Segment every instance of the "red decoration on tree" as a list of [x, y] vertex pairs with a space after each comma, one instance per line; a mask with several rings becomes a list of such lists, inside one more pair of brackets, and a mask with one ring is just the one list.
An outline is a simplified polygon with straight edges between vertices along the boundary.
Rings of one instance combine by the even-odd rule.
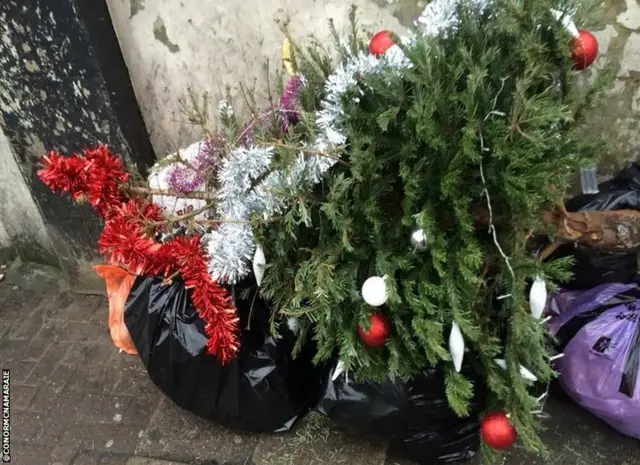
[[157, 242], [154, 238], [164, 225], [165, 218], [159, 206], [143, 199], [126, 199], [120, 185], [129, 179], [129, 174], [124, 170], [120, 159], [103, 146], [93, 149], [84, 149], [84, 156], [74, 155], [69, 157], [53, 152], [43, 158], [43, 167], [37, 174], [51, 190], [67, 192], [77, 201], [87, 200], [106, 221], [98, 243], [100, 251], [110, 264], [121, 266], [138, 275], [163, 276], [169, 278], [180, 272], [187, 288], [191, 290], [191, 300], [205, 323], [205, 330], [208, 336], [207, 351], [218, 356], [223, 364], [235, 359], [239, 348], [237, 312], [226, 289], [213, 281], [208, 271], [206, 254], [198, 236], [178, 236], [165, 243]]
[[60, 191], [69, 193], [75, 201], [80, 202], [87, 200], [97, 211], [103, 217], [108, 217], [110, 208], [118, 205], [124, 200], [119, 186], [129, 180], [129, 174], [125, 171], [121, 161], [117, 156], [110, 152], [106, 146], [101, 145], [94, 149], [84, 149], [83, 156], [77, 154], [67, 157], [53, 151], [47, 156], [43, 157], [43, 168], [38, 171], [38, 175], [45, 184], [54, 191]]
[[395, 45], [391, 32], [384, 30], [374, 35], [371, 40], [369, 46], [369, 51], [375, 56], [379, 57], [385, 54], [391, 47]]
[[112, 207], [110, 217], [106, 222], [98, 242], [100, 252], [110, 264], [115, 264], [126, 268], [136, 275], [166, 275], [170, 273], [171, 264], [169, 256], [161, 250], [163, 245], [157, 242], [151, 237], [155, 231], [151, 227], [146, 231], [146, 225], [163, 220], [162, 212], [157, 205], [138, 199], [132, 199], [116, 207]]
[[371, 347], [381, 347], [385, 345], [391, 333], [391, 325], [386, 315], [382, 312], [375, 312], [370, 317], [370, 325], [368, 330], [365, 330], [362, 325], [358, 325], [358, 333], [362, 341], [367, 345]]
[[207, 348], [210, 353], [217, 354], [223, 364], [236, 358], [239, 347], [239, 342], [237, 337], [239, 317], [231, 299], [226, 290], [213, 281], [207, 267], [206, 254], [200, 241], [200, 236], [179, 236], [166, 245], [172, 249], [171, 257], [175, 260], [184, 280], [186, 289], [192, 289], [191, 299], [200, 316], [205, 322], [205, 328], [208, 338]]
[[574, 64], [574, 68], [577, 70], [583, 70], [591, 66], [598, 56], [599, 45], [596, 37], [591, 32], [584, 30], [579, 30], [579, 36], [573, 39], [571, 46], [572, 57]]
[[503, 411], [489, 413], [482, 421], [480, 429], [482, 437], [489, 447], [498, 450], [503, 450], [512, 446], [517, 441], [517, 432]]

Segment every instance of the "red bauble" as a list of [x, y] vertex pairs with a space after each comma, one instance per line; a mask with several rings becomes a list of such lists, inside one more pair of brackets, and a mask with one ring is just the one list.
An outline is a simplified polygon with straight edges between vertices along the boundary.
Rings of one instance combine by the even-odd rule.
[[380, 312], [375, 312], [370, 317], [370, 324], [368, 332], [360, 325], [358, 325], [358, 333], [362, 341], [367, 345], [371, 347], [380, 347], [384, 346], [388, 339], [391, 332], [391, 326], [390, 322], [384, 313]]
[[573, 39], [571, 46], [572, 57], [574, 64], [574, 68], [577, 70], [583, 70], [590, 66], [596, 59], [598, 55], [598, 50], [599, 48], [597, 39], [591, 32], [584, 30], [579, 30], [579, 36]]
[[369, 51], [375, 56], [379, 57], [385, 54], [395, 43], [393, 40], [391, 32], [384, 30], [374, 35], [371, 40], [369, 46]]
[[490, 413], [482, 420], [481, 427], [481, 433], [482, 437], [488, 446], [497, 450], [503, 450], [512, 446], [517, 441], [517, 433], [504, 412], [499, 411]]

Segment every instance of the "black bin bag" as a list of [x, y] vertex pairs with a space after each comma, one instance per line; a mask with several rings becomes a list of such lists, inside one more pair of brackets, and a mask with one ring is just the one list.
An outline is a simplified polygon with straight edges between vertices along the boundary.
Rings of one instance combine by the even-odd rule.
[[[265, 302], [253, 295], [245, 295], [248, 288], [256, 292], [255, 279], [250, 283], [241, 283], [232, 288], [241, 321], [241, 348], [237, 359], [223, 366], [216, 357], [206, 352], [207, 337], [204, 330], [204, 324], [190, 300], [190, 294], [181, 281], [164, 287], [162, 278], [137, 277], [127, 301], [125, 311], [125, 323], [151, 379], [165, 395], [178, 405], [198, 415], [230, 428], [253, 432], [281, 432], [290, 429], [295, 421], [308, 407], [316, 404], [322, 387], [323, 377], [320, 369], [313, 366], [311, 347], [294, 359], [291, 355], [294, 339], [291, 333], [285, 333], [277, 340], [269, 335], [269, 311]], [[250, 314], [251, 318], [250, 329], [246, 329]]]
[[[638, 263], [636, 253], [614, 253], [583, 245], [566, 244], [561, 247], [552, 255], [552, 259], [570, 256], [574, 256], [573, 280], [562, 287], [578, 290], [589, 289], [605, 283], [628, 283], [636, 279]], [[586, 211], [609, 211], [626, 209], [640, 210], [640, 165], [633, 162], [612, 179], [599, 185], [599, 193], [578, 195], [566, 203], [567, 210], [571, 212]]]
[[425, 369], [420, 375], [408, 382], [389, 379], [382, 383], [357, 382], [347, 373], [342, 373], [335, 380], [328, 376], [318, 410], [329, 417], [337, 426], [353, 434], [376, 440], [389, 441], [389, 455], [425, 465], [470, 461], [476, 454], [480, 446], [479, 422], [486, 392], [482, 383], [466, 365], [462, 373], [474, 382], [475, 397], [470, 406], [470, 415], [462, 419], [450, 409], [446, 398], [444, 372], [441, 367]]

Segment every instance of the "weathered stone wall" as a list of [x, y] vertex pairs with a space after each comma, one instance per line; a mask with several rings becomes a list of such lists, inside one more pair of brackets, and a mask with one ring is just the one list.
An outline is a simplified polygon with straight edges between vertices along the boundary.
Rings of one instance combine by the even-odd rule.
[[0, 222], [5, 233], [4, 241], [15, 247], [22, 258], [61, 266], [80, 287], [86, 279], [92, 284], [95, 274], [89, 266], [97, 258], [96, 241], [102, 226], [89, 207], [74, 206], [69, 200], [51, 192], [37, 177], [38, 161], [47, 151], [56, 150], [66, 153], [78, 152], [86, 146], [101, 143], [108, 144], [130, 164], [143, 168], [155, 160], [104, 0], [5, 0], [0, 3], [0, 156]]
[[599, 111], [591, 117], [594, 131], [602, 132], [609, 137], [610, 147], [607, 153], [601, 154], [600, 171], [604, 174], [613, 172], [629, 161], [637, 159], [640, 146], [640, 2], [636, 0], [606, 0], [602, 26], [595, 32], [599, 39], [601, 54], [597, 66], [611, 66], [616, 73], [616, 80], [609, 92], [608, 98], [603, 101]]
[[353, 2], [360, 7], [361, 23], [374, 29], [382, 27], [401, 32], [402, 27], [390, 8], [382, 7], [368, 0], [262, 0], [258, 2], [233, 0], [107, 0], [112, 18], [155, 151], [160, 155], [185, 146], [199, 137], [199, 129], [187, 123], [181, 112], [180, 99], [187, 96], [189, 87], [198, 93], [209, 92], [213, 98], [222, 96], [229, 85], [236, 104], [241, 104], [240, 83], [251, 87], [256, 79], [260, 88], [264, 88], [263, 66], [268, 59], [274, 67], [280, 66], [280, 52], [284, 37], [276, 21], [290, 19], [291, 32], [297, 37], [303, 38], [311, 34], [325, 38], [329, 36], [328, 18], [335, 18], [338, 28], [345, 28], [349, 8]]
[[[153, 144], [158, 154], [163, 154], [192, 142], [198, 135], [198, 129], [186, 123], [178, 101], [186, 95], [189, 87], [198, 92], [206, 91], [215, 96], [220, 96], [227, 85], [237, 97], [240, 82], [249, 85], [263, 75], [261, 68], [266, 59], [277, 66], [283, 37], [275, 20], [290, 18], [292, 34], [302, 38], [313, 33], [321, 37], [328, 35], [327, 20], [334, 17], [339, 27], [344, 24], [350, 2], [338, 0], [265, 0], [257, 3], [232, 0], [220, 0], [213, 3], [207, 0], [107, 0], [112, 17]], [[606, 132], [612, 142], [610, 151], [602, 155], [601, 171], [610, 172], [633, 157], [640, 143], [638, 124], [640, 117], [640, 0], [605, 0], [605, 13], [602, 25], [594, 30], [600, 41], [602, 53], [596, 67], [609, 63], [617, 70], [618, 78], [601, 110], [592, 118], [594, 130]], [[404, 26], [409, 26], [424, 7], [425, 1], [409, 0], [357, 0], [363, 24], [375, 30], [382, 27], [401, 33]]]
[[[18, 240], [24, 243], [35, 244], [41, 249], [47, 251], [51, 250], [53, 246], [47, 232], [41, 212], [34, 200], [22, 174], [19, 165], [9, 141], [0, 127], [0, 250], [8, 249]], [[46, 253], [52, 261], [57, 261], [56, 254]]]

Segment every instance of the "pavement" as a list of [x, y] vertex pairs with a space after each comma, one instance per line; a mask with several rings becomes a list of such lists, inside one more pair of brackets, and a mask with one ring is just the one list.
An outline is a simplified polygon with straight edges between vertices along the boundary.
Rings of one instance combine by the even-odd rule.
[[[175, 406], [159, 392], [149, 379], [138, 357], [119, 353], [110, 340], [107, 327], [108, 307], [105, 297], [46, 292], [40, 293], [6, 282], [0, 285], [0, 368], [10, 370], [11, 420], [11, 464], [23, 465], [299, 465], [341, 464], [350, 465], [412, 465], [387, 455], [385, 444], [352, 437], [335, 430], [321, 414], [313, 413], [300, 422], [295, 431], [281, 435], [252, 435], [231, 431], [195, 416]], [[551, 452], [548, 462], [515, 448], [505, 458], [505, 465], [635, 465], [640, 463], [640, 442], [623, 436], [570, 402], [566, 397], [554, 393], [547, 405], [547, 412], [553, 416], [544, 435]]]

